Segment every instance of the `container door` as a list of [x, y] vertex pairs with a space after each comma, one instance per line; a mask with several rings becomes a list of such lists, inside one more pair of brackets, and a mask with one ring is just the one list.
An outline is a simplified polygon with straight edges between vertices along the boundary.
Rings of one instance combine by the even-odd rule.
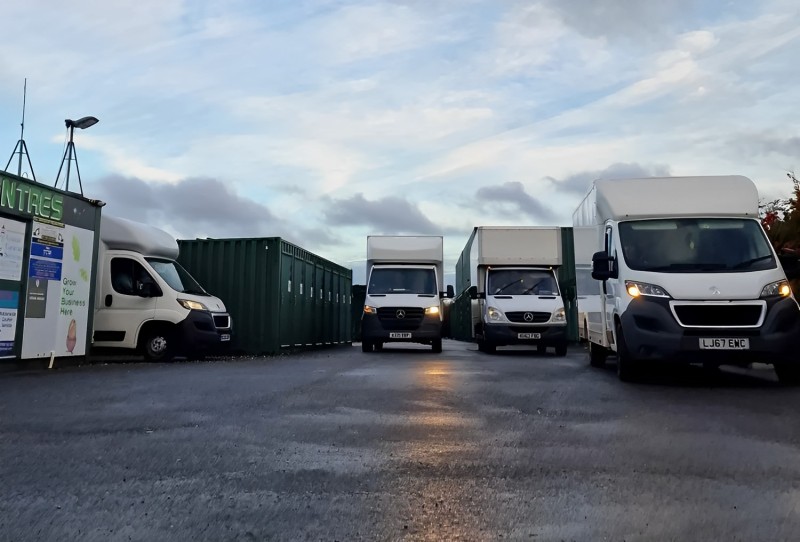
[[272, 316], [278, 319], [278, 325], [280, 330], [279, 337], [279, 344], [281, 348], [288, 347], [293, 344], [293, 317], [294, 313], [293, 290], [296, 286], [293, 283], [293, 258], [288, 254], [282, 251], [280, 269], [281, 307], [280, 314], [273, 314]]

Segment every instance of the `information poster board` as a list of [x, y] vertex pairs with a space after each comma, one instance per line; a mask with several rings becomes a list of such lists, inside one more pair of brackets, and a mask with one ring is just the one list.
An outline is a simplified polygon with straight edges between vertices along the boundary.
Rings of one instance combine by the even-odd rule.
[[33, 225], [28, 272], [28, 284], [26, 300], [26, 314], [22, 355], [27, 358], [49, 356], [52, 351], [57, 356], [84, 355], [88, 330], [91, 265], [93, 259], [94, 231], [65, 224], [35, 220]]

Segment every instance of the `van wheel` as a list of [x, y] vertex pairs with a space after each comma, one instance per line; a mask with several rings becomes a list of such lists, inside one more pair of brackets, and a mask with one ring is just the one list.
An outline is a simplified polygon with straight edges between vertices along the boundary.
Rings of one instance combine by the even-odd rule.
[[373, 350], [373, 345], [370, 341], [363, 340], [362, 343], [362, 352], [367, 353], [372, 352]]
[[483, 340], [478, 343], [480, 351], [489, 354], [494, 354], [496, 351], [496, 345], [487, 341]]
[[633, 382], [637, 379], [639, 371], [637, 364], [628, 351], [621, 326], [618, 322], [615, 327], [616, 332], [617, 352], [617, 374], [620, 381], [627, 382]]
[[774, 369], [780, 383], [787, 386], [795, 386], [800, 385], [800, 366], [796, 363], [774, 363]]
[[434, 339], [431, 344], [432, 344], [432, 352], [435, 353], [441, 353], [442, 351], [442, 339]]
[[601, 368], [605, 367], [608, 351], [607, 349], [597, 344], [590, 341], [589, 344], [589, 358], [591, 367]]
[[141, 340], [142, 350], [146, 359], [152, 362], [165, 362], [170, 361], [174, 358], [176, 341], [173, 333], [164, 328], [155, 328], [146, 332]]
[[555, 352], [557, 357], [563, 357], [567, 355], [568, 345], [565, 343], [559, 343], [555, 348]]
[[374, 350], [377, 352], [383, 351], [384, 343], [379, 341], [374, 343]]
[[537, 354], [541, 355], [545, 355], [546, 353], [546, 349], [547, 349], [546, 345], [542, 344], [538, 344], [536, 348], [537, 352]]

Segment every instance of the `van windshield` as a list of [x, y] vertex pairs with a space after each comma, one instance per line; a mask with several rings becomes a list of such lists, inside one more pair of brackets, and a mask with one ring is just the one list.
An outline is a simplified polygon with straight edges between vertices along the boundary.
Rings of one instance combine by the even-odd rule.
[[371, 273], [368, 293], [381, 295], [390, 294], [398, 294], [438, 295], [435, 273], [433, 269], [415, 268], [373, 268]]
[[487, 295], [535, 295], [556, 296], [560, 293], [553, 272], [545, 270], [523, 269], [493, 269], [488, 272], [487, 285]]
[[146, 258], [146, 260], [166, 283], [176, 292], [197, 295], [210, 296], [182, 266], [173, 260], [168, 260], [152, 258]]
[[776, 268], [776, 263], [770, 245], [760, 226], [755, 220], [718, 218], [686, 218], [678, 219], [632, 221], [619, 223], [619, 233], [625, 262], [632, 270], [681, 273], [714, 272], [746, 272]]

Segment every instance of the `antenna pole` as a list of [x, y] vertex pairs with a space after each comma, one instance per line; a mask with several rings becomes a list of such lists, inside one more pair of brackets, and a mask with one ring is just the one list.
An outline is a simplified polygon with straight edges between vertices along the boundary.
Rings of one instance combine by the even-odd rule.
[[36, 180], [32, 165], [26, 144], [24, 140], [24, 128], [26, 104], [27, 82], [27, 78], [25, 78], [24, 82], [22, 115], [20, 139], [15, 146], [11, 156], [5, 167], [5, 171], [7, 171], [10, 164], [16, 154], [19, 154], [17, 175], [22, 177], [22, 166], [23, 154], [26, 158], [30, 169], [32, 180]]
[[[27, 78], [24, 79], [23, 100], [22, 116], [21, 125], [21, 130], [20, 141], [24, 141], [24, 128], [25, 116], [26, 102], [27, 82]], [[22, 167], [22, 153], [21, 151], [19, 155], [18, 166], [18, 171], [17, 175], [21, 177]]]

